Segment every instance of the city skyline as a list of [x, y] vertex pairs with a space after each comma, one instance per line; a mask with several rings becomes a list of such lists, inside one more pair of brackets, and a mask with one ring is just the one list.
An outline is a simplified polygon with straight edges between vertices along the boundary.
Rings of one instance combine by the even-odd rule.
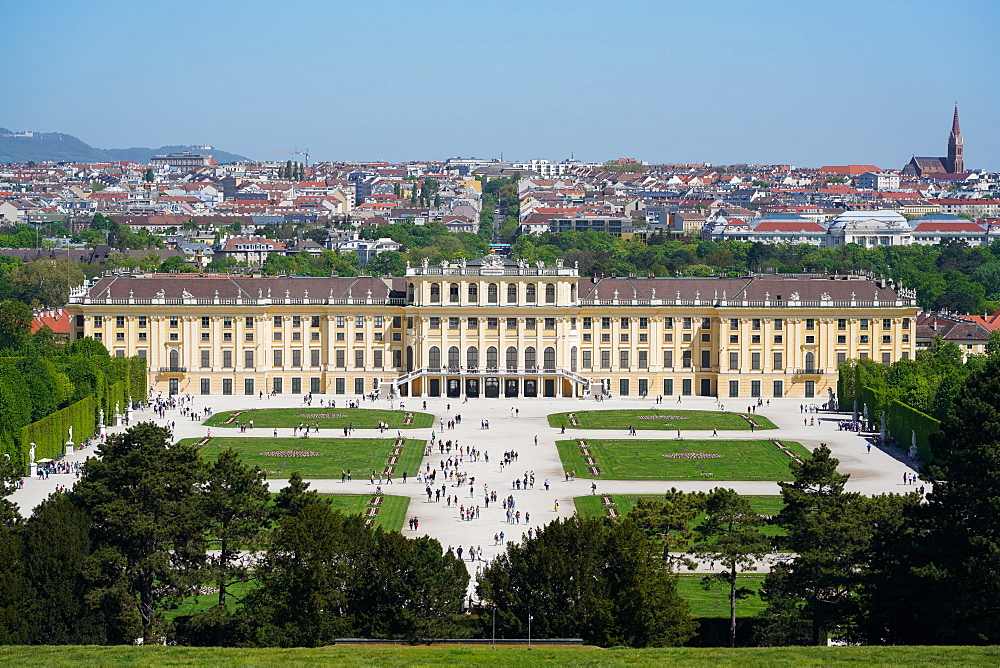
[[[429, 7], [382, 1], [356, 5], [302, 3], [173, 3], [168, 16], [151, 6], [109, 2], [85, 7], [59, 1], [12, 6], [0, 34], [8, 48], [4, 79], [17, 93], [0, 102], [0, 127], [69, 133], [102, 148], [204, 143], [261, 160], [287, 159], [279, 150], [309, 149], [312, 160], [443, 160], [449, 157], [579, 159], [590, 162], [629, 156], [646, 162], [791, 164], [801, 166], [854, 163], [899, 170], [915, 155], [939, 155], [946, 143], [953, 104], [960, 104], [966, 141], [966, 169], [1000, 170], [1000, 136], [988, 120], [997, 101], [997, 89], [982, 85], [981, 74], [1000, 64], [989, 21], [977, 18], [975, 7], [954, 7], [943, 13], [931, 2], [865, 4], [851, 1], [824, 8], [781, 1], [751, 6], [734, 2], [717, 2], [711, 14], [674, 3], [625, 2], [614, 5], [554, 2], [536, 7], [517, 2], [496, 10], [442, 2]], [[975, 68], [925, 50], [912, 57], [922, 45], [947, 43], [950, 34]]]

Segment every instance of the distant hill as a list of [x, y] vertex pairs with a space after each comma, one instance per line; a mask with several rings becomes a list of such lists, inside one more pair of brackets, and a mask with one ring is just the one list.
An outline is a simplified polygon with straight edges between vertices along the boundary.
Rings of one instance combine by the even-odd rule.
[[30, 137], [0, 127], [0, 163], [47, 162], [76, 162], [131, 161], [146, 163], [155, 155], [188, 151], [211, 155], [219, 163], [250, 160], [244, 156], [214, 149], [209, 150], [196, 146], [183, 146], [177, 145], [154, 148], [137, 147], [121, 149], [104, 149], [93, 147], [74, 136], [62, 133], [31, 133]]

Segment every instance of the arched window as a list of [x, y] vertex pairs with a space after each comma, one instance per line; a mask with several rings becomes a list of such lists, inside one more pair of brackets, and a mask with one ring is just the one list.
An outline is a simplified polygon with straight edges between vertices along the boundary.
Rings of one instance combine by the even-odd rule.
[[441, 365], [441, 355], [440, 350], [437, 346], [433, 346], [429, 349], [428, 356], [428, 366], [433, 371], [439, 370]]
[[509, 284], [507, 287], [507, 303], [511, 304], [513, 303], [517, 303], [517, 286], [513, 284]]
[[440, 303], [441, 299], [440, 290], [440, 285], [436, 283], [432, 283], [430, 286], [430, 299], [431, 303]]
[[169, 353], [169, 365], [172, 370], [178, 369], [179, 365], [179, 351], [175, 349], [171, 349]]
[[536, 288], [533, 283], [529, 283], [526, 287], [526, 302], [531, 303], [536, 303]]
[[553, 305], [556, 301], [556, 286], [553, 284], [547, 284], [545, 288], [545, 302]]
[[813, 352], [807, 352], [805, 355], [805, 366], [807, 371], [811, 371], [815, 369], [815, 356]]
[[571, 347], [570, 354], [570, 362], [571, 372], [577, 372], [577, 362], [578, 350], [576, 346]]
[[452, 303], [458, 303], [460, 300], [460, 293], [459, 286], [456, 282], [449, 285], [449, 301]]
[[537, 366], [536, 352], [534, 347], [530, 346], [525, 349], [524, 357], [525, 361], [525, 366], [527, 369], [531, 369]]
[[453, 346], [449, 348], [448, 355], [448, 364], [449, 368], [457, 368], [460, 364], [460, 351], [457, 346]]
[[488, 285], [488, 303], [498, 303], [498, 287], [496, 283], [492, 283]]
[[511, 346], [506, 349], [506, 365], [508, 369], [516, 369], [518, 365], [518, 352], [516, 347]]
[[467, 292], [468, 292], [468, 301], [471, 303], [478, 303], [478, 286], [475, 284], [469, 284]]
[[407, 303], [413, 303], [414, 299], [414, 295], [415, 289], [413, 283], [409, 283], [407, 289]]
[[486, 359], [486, 363], [487, 367], [492, 369], [496, 369], [498, 364], [498, 350], [495, 346], [491, 346], [487, 348]]
[[556, 352], [554, 347], [546, 347], [543, 352], [543, 365], [545, 370], [550, 371], [554, 371], [555, 369]]
[[467, 350], [467, 359], [466, 366], [471, 369], [474, 368], [478, 368], [479, 364], [479, 355], [478, 348], [474, 346], [470, 346]]

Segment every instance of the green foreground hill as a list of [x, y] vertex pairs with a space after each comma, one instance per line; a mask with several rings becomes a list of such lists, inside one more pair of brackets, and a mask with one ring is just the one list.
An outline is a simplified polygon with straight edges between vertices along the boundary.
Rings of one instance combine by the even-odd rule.
[[621, 649], [601, 649], [593, 647], [499, 647], [457, 645], [411, 646], [382, 645], [378, 646], [339, 646], [323, 648], [271, 649], [118, 646], [114, 647], [64, 646], [0, 647], [0, 664], [8, 666], [104, 666], [126, 664], [137, 666], [274, 666], [278, 665], [409, 666], [531, 666], [573, 665], [578, 667], [653, 665], [722, 667], [726, 666], [755, 667], [866, 666], [990, 666], [1000, 664], [1000, 647], [798, 647], [733, 649], [719, 648]]

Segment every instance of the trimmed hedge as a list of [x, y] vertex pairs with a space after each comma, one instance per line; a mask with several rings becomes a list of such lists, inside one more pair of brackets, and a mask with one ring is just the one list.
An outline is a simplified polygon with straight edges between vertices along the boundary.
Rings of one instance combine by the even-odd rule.
[[918, 453], [923, 461], [929, 463], [934, 460], [933, 454], [930, 444], [930, 436], [940, 431], [941, 422], [899, 401], [892, 401], [888, 408], [888, 430], [891, 436], [901, 443], [905, 449], [909, 449], [915, 431]]
[[[78, 444], [95, 433], [96, 422], [94, 397], [90, 396], [45, 417], [22, 428], [18, 451], [19, 459], [26, 471], [32, 441], [36, 444], [36, 459], [47, 458], [55, 458], [64, 452], [70, 426], [72, 426], [74, 443]], [[12, 459], [16, 457], [12, 453]]]

